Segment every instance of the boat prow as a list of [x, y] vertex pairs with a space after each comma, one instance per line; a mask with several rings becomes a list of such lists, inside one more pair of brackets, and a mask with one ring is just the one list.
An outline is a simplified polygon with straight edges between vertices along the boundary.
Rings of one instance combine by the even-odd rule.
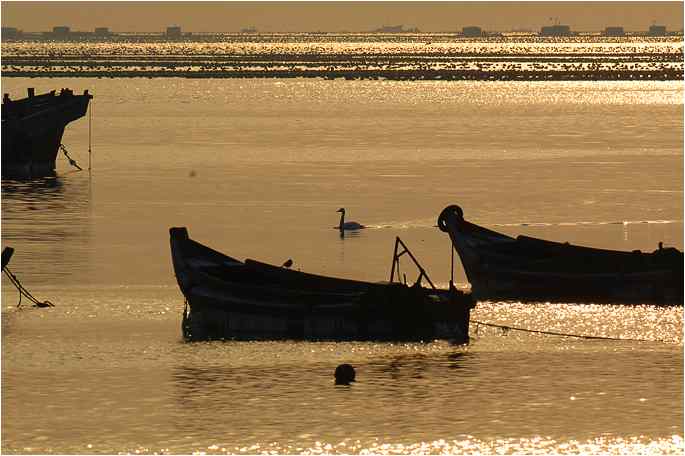
[[63, 89], [57, 94], [54, 90], [44, 94], [36, 95], [33, 88], [28, 88], [28, 97], [11, 101], [9, 94], [4, 94], [2, 105], [2, 176], [21, 177], [28, 177], [48, 174], [54, 171], [56, 158], [60, 148], [63, 135], [67, 124], [80, 118], [86, 114], [92, 96], [86, 89], [83, 94], [74, 94], [70, 89]]
[[9, 262], [15, 250], [11, 247], [6, 247], [2, 250], [1, 259], [1, 265], [3, 271]]

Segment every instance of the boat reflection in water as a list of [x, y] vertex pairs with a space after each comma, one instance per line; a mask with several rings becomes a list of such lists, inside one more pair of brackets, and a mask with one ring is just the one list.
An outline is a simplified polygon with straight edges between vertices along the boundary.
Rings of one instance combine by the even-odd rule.
[[68, 173], [61, 177], [52, 172], [46, 176], [27, 179], [2, 179], [2, 235], [3, 245], [11, 245], [16, 251], [12, 261], [14, 270], [26, 284], [63, 282], [68, 278], [81, 282], [88, 267], [88, 248], [91, 237], [90, 218], [91, 204], [89, 179], [81, 173]]

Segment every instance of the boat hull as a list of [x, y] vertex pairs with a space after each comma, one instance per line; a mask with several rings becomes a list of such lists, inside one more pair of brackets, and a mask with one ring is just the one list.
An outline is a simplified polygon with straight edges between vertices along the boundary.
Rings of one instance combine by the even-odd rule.
[[[212, 340], [223, 339], [246, 340], [306, 340], [411, 341], [428, 341], [436, 339], [445, 339], [460, 343], [468, 343], [468, 308], [450, 315], [445, 314], [416, 320], [416, 309], [404, 309], [403, 316], [399, 308], [392, 309], [393, 316], [385, 316], [373, 311], [364, 311], [364, 307], [357, 302], [333, 305], [329, 309], [324, 306], [296, 307], [290, 303], [249, 301], [228, 296], [213, 296], [209, 290], [201, 289], [186, 295], [189, 308], [185, 311], [182, 326], [183, 335], [186, 340]], [[401, 291], [393, 295], [394, 303], [416, 304], [422, 300], [402, 296]], [[375, 296], [381, 301], [391, 296]]]
[[441, 213], [438, 222], [440, 229], [448, 233], [455, 249], [459, 255], [471, 287], [473, 298], [480, 300], [507, 300], [675, 305], [683, 305], [683, 253], [671, 248], [658, 250], [652, 253], [615, 251], [571, 245], [522, 236], [515, 238], [478, 226], [463, 219], [463, 211], [457, 206], [450, 206]]
[[66, 89], [57, 95], [53, 92], [17, 100], [10, 100], [6, 97], [2, 103], [2, 174], [9, 176], [26, 176], [47, 174], [55, 169], [57, 156], [67, 124], [82, 117], [86, 114], [91, 95], [86, 92], [82, 95], [75, 95]]
[[182, 322], [183, 337], [188, 341], [223, 339], [250, 340], [370, 340], [385, 341], [446, 339], [456, 343], [468, 343], [468, 326], [472, 302], [469, 296], [454, 290], [428, 290], [418, 286], [409, 287], [398, 283], [389, 284], [373, 283], [313, 275], [249, 260], [242, 262], [223, 255], [188, 238], [186, 228], [171, 228], [172, 259], [178, 283], [187, 303]]

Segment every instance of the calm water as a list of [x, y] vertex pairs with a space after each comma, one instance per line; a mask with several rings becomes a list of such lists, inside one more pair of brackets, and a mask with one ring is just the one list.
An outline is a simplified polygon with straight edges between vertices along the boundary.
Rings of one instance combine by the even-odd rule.
[[[56, 304], [52, 309], [16, 308], [17, 292], [2, 278], [2, 451], [8, 453], [482, 453], [683, 454], [683, 309], [562, 304], [478, 303], [473, 319], [524, 328], [635, 340], [609, 341], [555, 337], [472, 326], [473, 344], [457, 348], [442, 342], [411, 344], [254, 342], [184, 344], [179, 330], [183, 300], [175, 283], [169, 257], [168, 227], [188, 226], [191, 236], [231, 255], [277, 263], [293, 257], [294, 267], [317, 273], [370, 280], [387, 280], [395, 235], [404, 240], [437, 282], [444, 286], [450, 278], [449, 240], [434, 225], [442, 207], [460, 203], [468, 220], [511, 234], [524, 234], [607, 248], [654, 250], [659, 240], [683, 250], [683, 82], [524, 82], [327, 80], [323, 79], [37, 78], [3, 77], [2, 90], [18, 98], [31, 86], [39, 92], [64, 87], [92, 92], [92, 173], [72, 171], [64, 158], [59, 160], [57, 177], [26, 182], [2, 181], [2, 244], [17, 249], [9, 267], [33, 294]], [[69, 125], [63, 141], [80, 165], [88, 165], [88, 117]], [[342, 241], [334, 229], [342, 205], [350, 218], [371, 227]], [[333, 386], [333, 369], [343, 361], [356, 366], [358, 382], [349, 388]], [[458, 267], [456, 280], [465, 286], [464, 272]]]

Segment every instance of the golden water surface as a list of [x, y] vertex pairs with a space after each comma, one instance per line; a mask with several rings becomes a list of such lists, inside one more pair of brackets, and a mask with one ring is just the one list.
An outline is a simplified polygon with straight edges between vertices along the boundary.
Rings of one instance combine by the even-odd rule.
[[[683, 454], [683, 308], [501, 302], [478, 303], [472, 318], [477, 321], [521, 328], [627, 340], [592, 340], [502, 330], [472, 323], [470, 346], [460, 347], [437, 341], [417, 344], [300, 342], [241, 342], [183, 343], [179, 327], [184, 302], [175, 282], [169, 256], [168, 227], [187, 226], [191, 237], [238, 258], [253, 258], [277, 264], [291, 257], [295, 268], [325, 275], [387, 281], [395, 235], [403, 238], [437, 284], [445, 287], [450, 277], [449, 239], [434, 226], [439, 212], [448, 204], [461, 204], [467, 219], [496, 230], [607, 248], [653, 251], [660, 241], [683, 250], [683, 90], [682, 81], [578, 82], [397, 81], [300, 79], [36, 78], [2, 77], [2, 90], [17, 99], [31, 86], [38, 92], [65, 87], [92, 92], [92, 173], [74, 171], [61, 156], [56, 176], [27, 182], [2, 179], [2, 245], [16, 248], [9, 267], [36, 297], [54, 302], [54, 309], [31, 309], [4, 277], [2, 284], [2, 451], [8, 453], [265, 453]], [[68, 125], [63, 142], [81, 166], [88, 165], [88, 117]], [[357, 235], [339, 239], [337, 208], [346, 207], [348, 217], [370, 227]], [[333, 370], [344, 361], [356, 367], [358, 381], [350, 387], [333, 386]], [[456, 282], [466, 287], [464, 271], [457, 265]]]

